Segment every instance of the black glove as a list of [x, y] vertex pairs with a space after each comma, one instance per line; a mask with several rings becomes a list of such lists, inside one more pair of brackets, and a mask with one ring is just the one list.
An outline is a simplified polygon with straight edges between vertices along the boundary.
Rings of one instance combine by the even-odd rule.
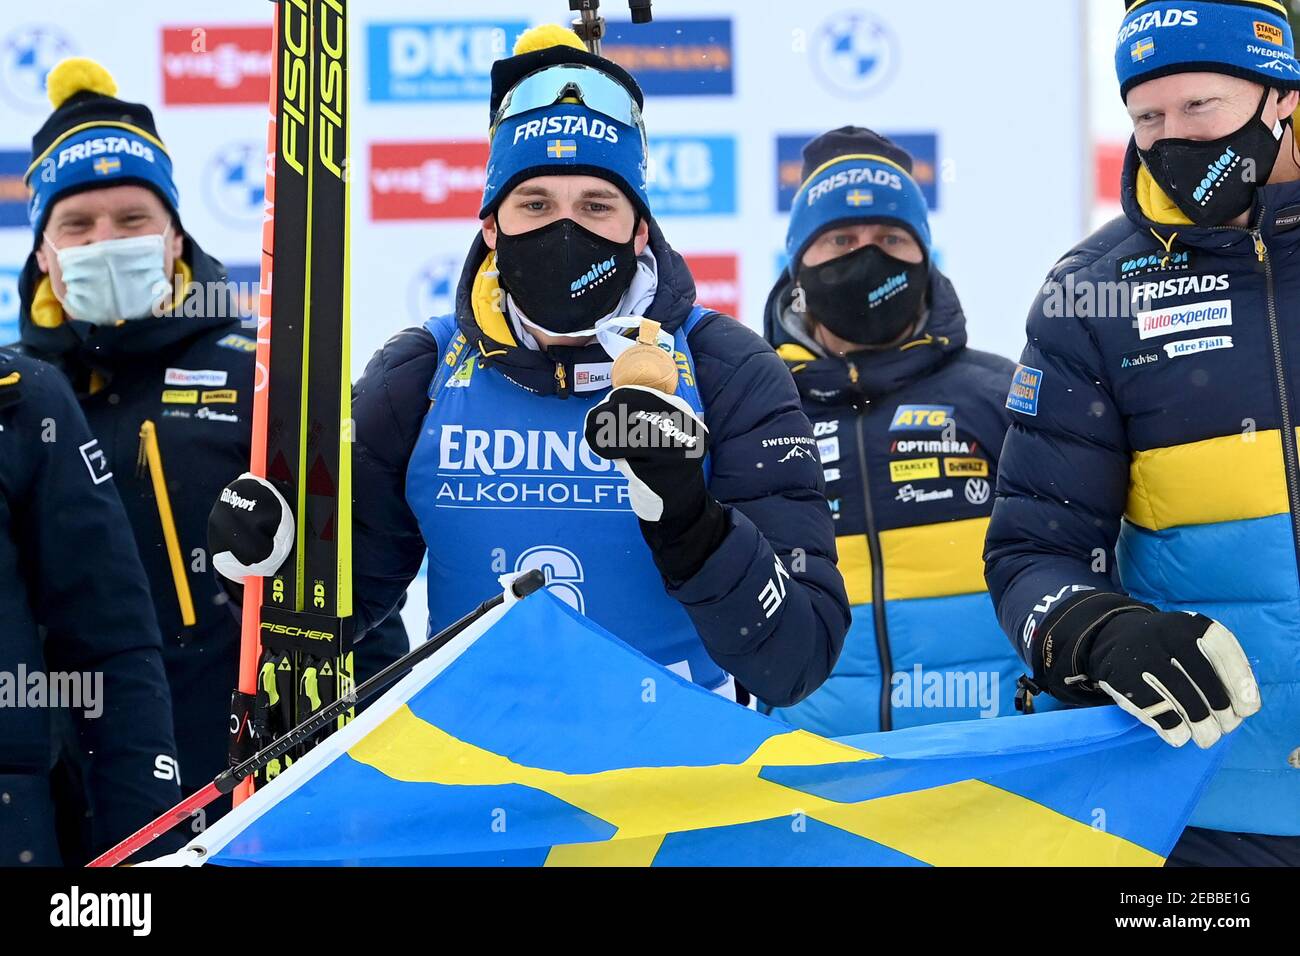
[[1167, 613], [1123, 595], [1093, 591], [1073, 597], [1043, 622], [1032, 643], [1035, 677], [1052, 695], [1068, 702], [1087, 705], [1105, 702], [1106, 696], [1153, 729], [1167, 742], [1178, 748], [1190, 740], [1207, 749], [1260, 708], [1260, 694], [1248, 660], [1233, 634], [1216, 621], [1199, 614]]
[[641, 528], [659, 570], [669, 581], [682, 582], [694, 576], [726, 537], [728, 523], [725, 511], [709, 492], [704, 479], [703, 462], [708, 446], [708, 429], [683, 399], [643, 386], [624, 386], [614, 389], [586, 414], [585, 440], [595, 455], [611, 461], [628, 478], [632, 508], [641, 520]]
[[246, 473], [225, 487], [210, 513], [208, 521], [208, 538], [213, 567], [223, 576], [233, 581], [241, 581], [248, 576], [269, 576], [278, 570], [291, 550], [295, 533], [294, 517], [286, 501], [274, 487], [264, 479]]

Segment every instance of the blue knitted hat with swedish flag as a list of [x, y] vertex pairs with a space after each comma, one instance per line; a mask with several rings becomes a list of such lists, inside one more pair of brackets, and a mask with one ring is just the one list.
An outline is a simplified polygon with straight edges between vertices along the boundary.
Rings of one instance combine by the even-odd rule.
[[[602, 114], [573, 99], [563, 99], [558, 102], [505, 118], [492, 129], [485, 187], [479, 216], [484, 218], [493, 213], [508, 193], [526, 179], [546, 175], [589, 175], [608, 180], [628, 196], [643, 218], [650, 218], [647, 184], [647, 154], [643, 130]], [[589, 53], [571, 30], [555, 25], [546, 25], [524, 32], [516, 43], [513, 56], [497, 61], [492, 69], [491, 121], [495, 123], [497, 112], [512, 89], [524, 79], [549, 67], [576, 66], [597, 70], [620, 85], [639, 111], [644, 104], [643, 94], [632, 75], [608, 59]]]
[[156, 129], [149, 107], [116, 99], [117, 87], [113, 78], [102, 65], [85, 58], [67, 58], [55, 66], [46, 77], [47, 92], [54, 111], [32, 139], [32, 159], [24, 179], [31, 191], [28, 207], [29, 221], [39, 241], [52, 206], [58, 199], [89, 189], [129, 184], [141, 185], [154, 191], [178, 220], [179, 194], [173, 178], [172, 161]]
[[910, 230], [929, 257], [932, 242], [926, 202], [921, 188], [912, 175], [912, 157], [888, 138], [866, 128], [847, 126], [822, 134], [804, 147], [803, 181], [794, 199], [785, 244], [791, 271], [797, 271], [802, 255], [816, 237], [830, 228], [856, 223], [890, 223]]
[[1300, 65], [1296, 61], [1294, 41], [1285, 6], [1277, 0], [1126, 0], [1126, 13], [1116, 41], [1115, 60], [1122, 95], [1126, 101], [1130, 89], [1145, 81], [1177, 73], [1210, 72], [1233, 75], [1282, 90], [1300, 89]]

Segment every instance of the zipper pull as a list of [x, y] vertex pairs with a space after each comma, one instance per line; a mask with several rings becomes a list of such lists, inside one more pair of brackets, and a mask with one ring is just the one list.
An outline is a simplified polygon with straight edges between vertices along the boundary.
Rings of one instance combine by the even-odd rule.
[[136, 466], [136, 477], [144, 477], [148, 468], [148, 447], [155, 439], [154, 431], [155, 427], [151, 420], [145, 420], [140, 426], [138, 452]]
[[1260, 263], [1264, 263], [1266, 259], [1267, 250], [1259, 230], [1253, 230], [1251, 234], [1254, 240], [1256, 254]]
[[851, 360], [848, 363], [850, 382], [855, 385], [859, 382], [859, 373], [855, 365]]
[[567, 398], [567, 390], [568, 386], [566, 372], [562, 363], [556, 362], [556, 368], [555, 377], [557, 385], [557, 394], [562, 398]]

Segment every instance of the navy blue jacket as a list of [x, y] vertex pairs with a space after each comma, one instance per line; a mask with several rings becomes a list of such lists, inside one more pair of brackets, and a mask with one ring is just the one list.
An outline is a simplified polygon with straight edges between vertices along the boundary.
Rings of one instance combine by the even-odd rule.
[[1295, 433], [1300, 381], [1300, 182], [1260, 187], [1247, 229], [1190, 227], [1146, 173], [1131, 146], [1123, 179], [1124, 216], [1106, 225], [1066, 254], [1052, 270], [1028, 317], [1028, 342], [1007, 401], [1013, 411], [986, 550], [988, 580], [1003, 626], [1029, 661], [1036, 658], [1044, 618], [1086, 588], [1127, 594], [1167, 610], [1198, 611], [1224, 624], [1241, 642], [1259, 681], [1263, 708], [1234, 732], [1228, 754], [1193, 815], [1193, 825], [1231, 831], [1300, 836], [1300, 585], [1296, 522], [1300, 499]]
[[[790, 467], [755, 467], [760, 463], [776, 465], [794, 439], [811, 442], [811, 427], [799, 406], [799, 397], [782, 362], [762, 339], [729, 317], [713, 313], [699, 322], [688, 338], [710, 435], [711, 492], [728, 510], [730, 533], [695, 577], [667, 590], [686, 610], [712, 658], [753, 693], [776, 702], [793, 703], [815, 690], [832, 671], [850, 616], [835, 560], [834, 531], [822, 492], [821, 471], [814, 459], [792, 462]], [[417, 573], [426, 547], [405, 496], [407, 466], [428, 406], [427, 392], [441, 357], [438, 343], [422, 327], [397, 334], [375, 355], [353, 392], [356, 427], [355, 472], [354, 592], [359, 620], [380, 620]], [[459, 289], [456, 311], [461, 331], [502, 374], [543, 401], [563, 401], [576, 364], [610, 361], [599, 345], [538, 351], [493, 343], [476, 321], [470, 300], [473, 282], [488, 250], [479, 238], [470, 252]], [[658, 291], [646, 314], [671, 332], [681, 326], [695, 305], [695, 285], [684, 263], [652, 223], [650, 246], [658, 262]], [[771, 577], [777, 554], [792, 574], [786, 597], [763, 633], [746, 628]]]
[[89, 755], [86, 780], [93, 819], [92, 849], [104, 850], [180, 800], [170, 701], [147, 585], [102, 446], [93, 437], [65, 379], [47, 365], [0, 348], [0, 676], [0, 865], [59, 865], [50, 782], [54, 711], [27, 694], [46, 671], [102, 678], [102, 692], [92, 684], [83, 707], [70, 708], [82, 749]]
[[[230, 601], [207, 557], [207, 517], [223, 486], [249, 468], [255, 344], [227, 290], [225, 268], [187, 237], [182, 257], [197, 284], [176, 315], [96, 329], [83, 322], [64, 322], [46, 290], [37, 295], [44, 277], [31, 259], [21, 281], [21, 350], [57, 365], [72, 382], [91, 428], [106, 452], [149, 580], [175, 712], [175, 726], [185, 792], [202, 787], [227, 766], [229, 699], [236, 682], [240, 643], [239, 608]], [[153, 422], [195, 621], [186, 625], [163, 534], [163, 520], [150, 471], [143, 460], [142, 424]], [[406, 652], [409, 645], [399, 616], [356, 647], [357, 678], [363, 679]], [[225, 808], [223, 800], [206, 817], [210, 824]], [[209, 303], [222, 303], [211, 316]]]
[[[824, 687], [796, 707], [774, 710], [773, 715], [822, 735], [839, 736], [952, 720], [1012, 714], [1015, 682], [1024, 669], [1001, 632], [983, 579], [982, 547], [992, 506], [992, 488], [1010, 415], [1003, 407], [1011, 361], [967, 347], [966, 318], [951, 282], [932, 269], [924, 324], [910, 340], [890, 350], [857, 353], [845, 358], [827, 355], [807, 333], [804, 317], [791, 309], [793, 281], [786, 273], [774, 288], [767, 304], [765, 333], [789, 366], [814, 429], [836, 531], [839, 564], [855, 613], [842, 656]], [[936, 695], [934, 685], [952, 690]]]

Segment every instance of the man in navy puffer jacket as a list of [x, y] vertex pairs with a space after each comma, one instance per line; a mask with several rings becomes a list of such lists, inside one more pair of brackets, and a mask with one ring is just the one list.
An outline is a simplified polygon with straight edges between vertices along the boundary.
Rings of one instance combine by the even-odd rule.
[[[639, 87], [624, 69], [586, 50], [563, 28], [538, 28], [493, 69], [492, 142], [482, 214], [483, 227], [467, 258], [454, 312], [397, 335], [375, 355], [355, 390], [354, 600], [359, 627], [371, 626], [386, 615], [428, 555], [430, 628], [441, 629], [499, 588], [498, 574], [544, 568], [553, 592], [658, 663], [704, 687], [745, 702], [749, 691], [775, 703], [792, 704], [815, 690], [832, 670], [848, 624], [848, 606], [835, 561], [834, 532], [815, 457], [789, 458], [790, 447], [814, 448], [812, 431], [784, 365], [764, 341], [732, 319], [697, 306], [693, 279], [650, 215], [645, 185], [646, 153]], [[250, 514], [217, 504], [210, 522], [213, 552], [230, 554], [238, 570], [277, 566], [281, 558], [258, 528], [279, 525], [273, 488], [247, 476], [231, 486], [256, 505]], [[640, 387], [610, 388], [612, 357], [632, 345], [625, 316], [643, 316], [661, 324], [658, 341], [678, 367], [676, 394]], [[605, 429], [603, 421], [650, 426], [663, 440], [641, 442], [632, 430]]]

